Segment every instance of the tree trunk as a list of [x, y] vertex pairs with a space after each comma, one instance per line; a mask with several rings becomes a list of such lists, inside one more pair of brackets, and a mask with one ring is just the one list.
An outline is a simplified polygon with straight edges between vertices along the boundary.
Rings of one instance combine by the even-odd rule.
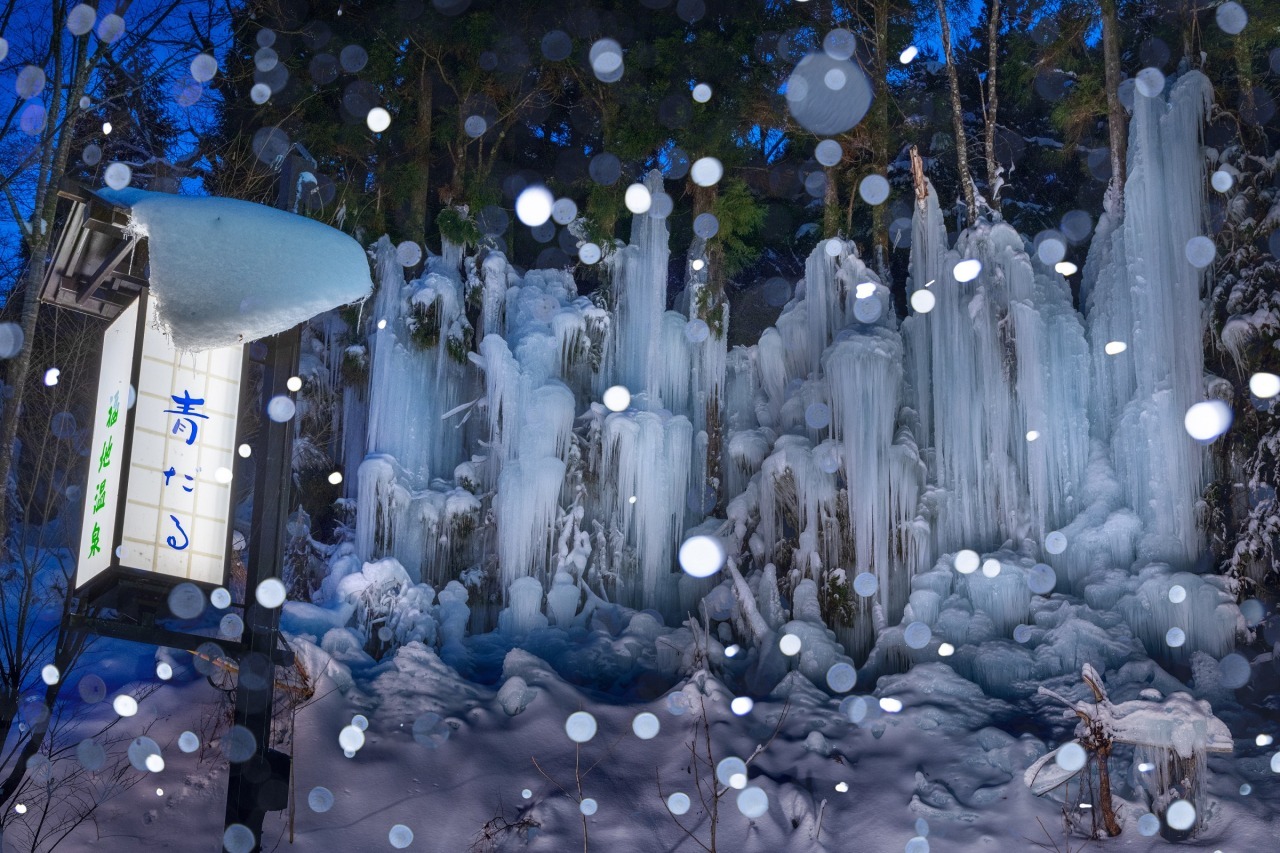
[[1182, 0], [1180, 8], [1180, 24], [1183, 52], [1183, 56], [1191, 67], [1195, 67], [1193, 55], [1193, 29], [1196, 24], [1195, 10], [1191, 6], [1189, 0]]
[[968, 165], [967, 139], [965, 134], [960, 96], [958, 77], [952, 54], [950, 28], [945, 6], [946, 0], [936, 0], [936, 5], [938, 10], [949, 86], [957, 159], [958, 177], [965, 200], [969, 224], [977, 219], [977, 208], [976, 195]]
[[1233, 50], [1237, 76], [1237, 84], [1240, 94], [1240, 102], [1239, 111], [1242, 129], [1247, 128], [1252, 141], [1258, 141], [1264, 137], [1258, 121], [1256, 100], [1254, 91], [1255, 81], [1253, 70], [1253, 40], [1251, 36], [1252, 31], [1247, 25], [1244, 30], [1233, 37], [1234, 41]]
[[838, 187], [838, 165], [825, 168], [825, 178], [823, 216], [823, 235], [828, 238], [837, 236], [840, 230], [841, 211], [839, 202]]
[[1111, 749], [1109, 745], [1100, 748], [1097, 753], [1099, 772], [1099, 806], [1108, 835], [1114, 837], [1121, 834], [1121, 830], [1115, 814], [1112, 802], [1108, 763]]
[[917, 146], [913, 145], [909, 149], [913, 183], [917, 205], [921, 212], [925, 212], [928, 196], [928, 186], [924, 171], [922, 159], [919, 154]]
[[431, 140], [433, 125], [433, 91], [434, 81], [430, 71], [428, 58], [423, 56], [420, 67], [414, 136], [410, 143], [409, 151], [416, 168], [417, 185], [409, 191], [408, 217], [412, 240], [425, 241], [429, 225], [429, 192], [431, 172]]
[[[875, 66], [872, 145], [874, 163], [881, 173], [887, 175], [890, 155], [889, 94], [887, 75], [889, 68], [888, 43], [887, 35], [890, 0], [877, 0], [873, 9], [874, 58]], [[874, 266], [884, 283], [888, 286], [888, 266], [889, 244], [887, 206], [883, 204], [872, 207], [872, 259]], [[855, 191], [851, 186], [851, 199]]]
[[[72, 48], [69, 86], [63, 86], [61, 56], [63, 27], [57, 26], [51, 48], [57, 57], [50, 105], [54, 112], [49, 116], [35, 192], [35, 202], [26, 239], [29, 259], [22, 283], [23, 300], [20, 325], [23, 333], [23, 344], [18, 354], [9, 361], [5, 380], [11, 391], [0, 415], [0, 555], [6, 552], [9, 530], [9, 480], [12, 472], [14, 448], [23, 396], [30, 373], [32, 344], [40, 308], [39, 293], [47, 265], [47, 251], [54, 224], [58, 198], [57, 189], [65, 174], [71, 148], [72, 111], [76, 109], [87, 83], [89, 65], [85, 40], [80, 40]], [[64, 132], [58, 133], [58, 127], [65, 123]]]
[[[714, 237], [706, 242], [707, 265], [707, 281], [709, 292], [707, 303], [707, 316], [702, 317], [714, 330], [718, 324], [713, 322], [713, 315], [720, 311], [719, 306], [725, 301], [726, 279], [724, 268], [724, 253], [721, 241]], [[692, 184], [693, 214], [694, 218], [705, 212], [713, 212], [718, 196], [717, 186], [704, 187]]]
[[1111, 164], [1111, 176], [1105, 204], [1109, 213], [1118, 219], [1123, 215], [1123, 197], [1126, 169], [1126, 150], [1127, 122], [1118, 92], [1120, 77], [1119, 39], [1116, 0], [1101, 0], [1104, 63]]
[[985, 153], [988, 189], [988, 201], [993, 210], [1000, 210], [999, 192], [1000, 186], [999, 166], [995, 151], [998, 105], [997, 78], [998, 60], [998, 40], [1001, 9], [1000, 0], [991, 0], [989, 12], [988, 31], [988, 51], [987, 94], [985, 116]]
[[724, 432], [721, 416], [721, 399], [713, 395], [705, 404], [706, 428], [708, 438], [706, 462], [706, 473], [708, 484], [715, 493], [715, 504], [711, 514], [720, 517], [723, 513], [728, 496], [724, 494], [725, 479], [722, 475], [723, 460]]
[[[724, 268], [724, 253], [722, 241], [714, 237], [706, 241], [705, 250], [707, 261], [706, 296], [700, 301], [690, 292], [690, 317], [696, 316], [708, 324], [713, 336], [722, 337], [727, 334], [726, 293], [727, 280]], [[708, 439], [706, 461], [706, 477], [715, 494], [714, 514], [721, 514], [726, 496], [721, 492], [725, 479], [722, 475], [723, 426], [721, 420], [721, 400], [713, 394], [705, 403], [706, 429]], [[690, 179], [694, 218], [705, 212], [714, 212], [718, 196], [717, 186], [705, 187], [693, 184]], [[833, 179], [828, 168], [828, 198], [832, 192], [830, 185]]]

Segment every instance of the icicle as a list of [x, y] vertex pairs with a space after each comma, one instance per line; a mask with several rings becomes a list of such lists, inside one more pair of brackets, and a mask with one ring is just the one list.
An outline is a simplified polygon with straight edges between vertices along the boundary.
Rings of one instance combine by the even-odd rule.
[[729, 442], [726, 469], [728, 473], [727, 493], [733, 495], [740, 495], [745, 489], [752, 476], [759, 471], [764, 460], [769, 455], [773, 437], [769, 431], [762, 429], [734, 432]]
[[[756, 347], [749, 348], [737, 346], [726, 353], [724, 401], [721, 420], [727, 431], [732, 432], [754, 428], [757, 424], [755, 409], [756, 397], [761, 382], [756, 366]], [[736, 494], [738, 490], [733, 490], [730, 494]]]
[[834, 527], [836, 512], [836, 490], [834, 470], [823, 471], [815, 460], [807, 439], [789, 435], [779, 437], [773, 452], [762, 464], [760, 476], [760, 533], [764, 540], [767, 558], [774, 558], [776, 545], [785, 540], [788, 528], [796, 533], [798, 547], [791, 559], [791, 565], [805, 574], [824, 565], [834, 565], [839, 559], [841, 535]]
[[[912, 246], [913, 289], [926, 290], [934, 296], [932, 312], [914, 314], [904, 322], [908, 373], [908, 400], [919, 420], [922, 444], [932, 449], [932, 478], [939, 487], [938, 548], [995, 547], [1008, 539], [1039, 538], [1078, 514], [1089, 448], [1087, 353], [1083, 332], [1065, 280], [1029, 257], [1021, 237], [1006, 224], [978, 222], [960, 236], [955, 251], [948, 251], [940, 210], [931, 188], [917, 217]], [[969, 281], [957, 281], [955, 269], [960, 260], [977, 261], [978, 271]]]
[[1031, 595], [1025, 570], [1019, 565], [1015, 556], [1007, 552], [1002, 552], [986, 556], [984, 560], [997, 560], [1000, 564], [999, 573], [990, 578], [985, 571], [963, 576], [959, 583], [960, 589], [972, 602], [975, 608], [980, 610], [988, 616], [999, 634], [1009, 636], [1015, 626], [1028, 621]]
[[662, 356], [656, 359], [650, 371], [651, 393], [656, 393], [652, 403], [675, 413], [684, 415], [694, 421], [690, 400], [691, 380], [696, 381], [691, 375], [695, 369], [691, 356], [693, 345], [687, 338], [686, 330], [689, 320], [682, 314], [668, 310], [662, 315], [658, 343], [658, 351]]
[[543, 592], [542, 583], [531, 577], [521, 577], [513, 580], [506, 588], [508, 607], [499, 613], [498, 630], [517, 638], [526, 636], [530, 631], [547, 626], [548, 621], [541, 611]]
[[392, 455], [415, 486], [426, 486], [433, 477], [449, 472], [463, 459], [462, 433], [451, 424], [442, 423], [441, 416], [471, 397], [472, 373], [463, 355], [464, 344], [455, 337], [463, 332], [461, 282], [455, 271], [448, 270], [438, 257], [428, 258], [425, 278], [407, 285], [390, 241], [380, 241], [376, 249], [379, 288], [374, 307], [375, 330], [370, 337], [371, 350], [367, 452]]
[[[1220, 659], [1234, 648], [1239, 613], [1234, 604], [1234, 596], [1224, 590], [1224, 579], [1216, 576], [1199, 576], [1184, 572], [1171, 574], [1167, 566], [1154, 564], [1144, 568], [1133, 582], [1135, 588], [1118, 602], [1118, 608], [1152, 657], [1179, 663], [1187, 662], [1194, 651], [1202, 651]], [[1179, 641], [1171, 642], [1169, 631], [1176, 628], [1180, 633]]]
[[504, 332], [504, 313], [508, 281], [508, 266], [505, 258], [501, 253], [493, 252], [485, 257], [483, 264], [480, 326], [477, 332], [477, 340], [482, 340], [485, 335]]
[[391, 526], [391, 486], [394, 482], [396, 474], [392, 460], [383, 454], [365, 458], [358, 469], [357, 516], [357, 551], [362, 561], [369, 561], [379, 554], [379, 542], [384, 546], [381, 553], [385, 553], [385, 546], [389, 543]]

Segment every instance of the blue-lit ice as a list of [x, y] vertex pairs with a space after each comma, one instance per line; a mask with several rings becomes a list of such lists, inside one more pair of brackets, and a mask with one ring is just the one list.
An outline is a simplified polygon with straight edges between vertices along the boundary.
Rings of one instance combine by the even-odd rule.
[[[591, 178], [628, 196], [630, 241], [592, 243], [573, 219], [560, 246], [610, 285], [609, 299], [583, 297], [571, 270], [516, 267], [496, 240], [479, 249], [447, 244], [407, 269], [389, 239], [374, 246], [379, 290], [368, 310], [363, 402], [333, 406], [353, 535], [335, 547], [311, 603], [287, 602], [282, 611], [309, 663], [349, 691], [373, 685], [404, 725], [374, 727], [437, 748], [467, 750], [496, 729], [568, 735], [530, 748], [551, 776], [597, 732], [620, 740], [609, 767], [642, 752], [651, 767], [706, 724], [717, 738], [712, 763], [765, 742], [785, 702], [793, 713], [771, 754], [725, 777], [742, 812], [721, 819], [794, 818], [798, 834], [817, 828], [811, 792], [775, 778], [777, 762], [853, 755], [861, 744], [888, 752], [928, 744], [1011, 781], [1038, 759], [1064, 773], [1082, 769], [1076, 745], [1050, 755], [1041, 737], [1001, 731], [1043, 683], [1077, 684], [1086, 662], [1115, 682], [1115, 731], [1158, 737], [1162, 752], [1134, 760], [1151, 766], [1224, 746], [1198, 695], [1220, 697], [1251, 678], [1248, 660], [1231, 658], [1240, 630], [1266, 617], [1237, 607], [1231, 585], [1195, 566], [1206, 545], [1198, 522], [1209, 453], [1183, 426], [1188, 409], [1214, 395], [1198, 355], [1182, 343], [1200, 339], [1202, 271], [1186, 256], [1201, 227], [1196, 176], [1205, 159], [1196, 138], [1208, 88], [1193, 71], [1134, 101], [1134, 141], [1125, 217], [1069, 216], [1036, 243], [985, 214], [955, 236], [935, 191], [910, 199], [895, 233], [911, 256], [907, 282], [881, 280], [882, 264], [858, 254], [857, 239], [818, 233], [799, 282], [770, 281], [761, 294], [779, 314], [763, 332], [733, 347], [724, 331], [735, 317], [716, 298], [710, 225], [664, 215], [678, 188], [593, 151]], [[894, 844], [908, 843], [911, 819], [929, 814], [937, 849], [953, 814], [985, 816], [1005, 782], [945, 789], [932, 765], [920, 780], [876, 777], [912, 810]], [[1080, 251], [1093, 234], [1077, 292], [1055, 269], [1061, 251]], [[874, 799], [828, 758], [814, 783]], [[672, 815], [696, 809], [664, 771], [660, 781]], [[1137, 814], [1152, 806], [1140, 779], [1122, 789]], [[520, 808], [570, 806], [548, 786]], [[416, 693], [418, 666], [448, 689]], [[535, 778], [522, 755], [515, 790]], [[1192, 671], [1197, 698], [1177, 679]], [[903, 286], [914, 311], [900, 318]]]

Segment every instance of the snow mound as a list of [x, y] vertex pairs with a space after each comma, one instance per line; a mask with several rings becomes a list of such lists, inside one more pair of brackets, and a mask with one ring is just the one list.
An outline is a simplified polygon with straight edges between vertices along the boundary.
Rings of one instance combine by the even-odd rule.
[[880, 679], [876, 692], [878, 696], [897, 698], [902, 702], [907, 716], [922, 730], [936, 729], [943, 733], [960, 734], [989, 726], [1010, 717], [1012, 710], [1005, 702], [985, 695], [979, 686], [961, 677], [948, 665], [937, 663], [918, 665], [905, 674], [886, 676]]
[[425, 713], [432, 712], [445, 717], [463, 714], [494, 699], [494, 692], [464, 679], [433, 650], [417, 642], [412, 642], [400, 648], [369, 684], [370, 694], [379, 698], [378, 713], [391, 727], [403, 723], [410, 724]]
[[497, 695], [498, 702], [508, 716], [516, 716], [524, 711], [537, 695], [537, 688], [530, 688], [523, 678], [516, 676], [508, 679], [502, 686]]
[[321, 313], [368, 297], [372, 289], [369, 262], [362, 247], [352, 238], [324, 224], [266, 206], [228, 198], [178, 196], [132, 189], [99, 191], [103, 197], [131, 208], [130, 230], [148, 240], [151, 294], [155, 297], [160, 320], [176, 349], [198, 351], [250, 341], [287, 330]]

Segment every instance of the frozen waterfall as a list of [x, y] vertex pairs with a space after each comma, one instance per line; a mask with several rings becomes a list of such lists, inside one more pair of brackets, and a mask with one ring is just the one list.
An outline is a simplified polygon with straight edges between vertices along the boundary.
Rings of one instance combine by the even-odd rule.
[[[936, 194], [927, 186], [915, 209], [907, 295], [928, 290], [933, 310], [899, 312], [892, 286], [866, 267], [852, 242], [838, 236], [818, 242], [790, 301], [752, 346], [727, 348], [728, 308], [711, 289], [706, 244], [695, 237], [684, 264], [684, 291], [668, 304], [669, 226], [660, 209], [633, 217], [631, 243], [604, 248], [601, 293], [581, 296], [571, 270], [516, 270], [496, 246], [428, 258], [422, 276], [407, 282], [388, 241], [375, 247], [379, 291], [370, 313], [367, 455], [358, 473], [356, 549], [363, 560], [391, 557], [437, 590], [458, 579], [482, 591], [491, 625], [504, 605], [504, 624], [517, 635], [540, 624], [535, 583], [547, 594], [547, 624], [563, 624], [589, 599], [656, 611], [672, 625], [695, 613], [765, 634], [789, 623], [826, 622], [854, 659], [880, 673], [896, 671], [953, 643], [957, 671], [1000, 693], [1020, 679], [1076, 671], [1084, 659], [1122, 660], [1137, 640], [1154, 654], [1172, 626], [1188, 637], [1175, 657], [1230, 648], [1235, 610], [1221, 584], [1182, 574], [1200, 553], [1196, 508], [1206, 474], [1203, 450], [1183, 430], [1182, 414], [1205, 393], [1199, 349], [1203, 276], [1184, 249], [1202, 227], [1202, 161], [1197, 139], [1209, 95], [1207, 80], [1193, 71], [1175, 82], [1168, 96], [1136, 98], [1124, 219], [1101, 218], [1091, 246], [1077, 310], [1070, 284], [999, 216], [976, 221], [951, 243]], [[691, 532], [718, 537], [742, 575], [699, 606], [724, 578], [696, 579], [680, 571], [676, 552]], [[1122, 615], [1130, 635], [1102, 635], [1074, 650], [1057, 645], [1067, 625], [1091, 637], [1103, 609]], [[602, 392], [615, 384], [628, 388], [631, 402], [617, 412], [602, 405]], [[1173, 586], [1189, 591], [1185, 607], [1161, 603]], [[724, 601], [745, 589], [759, 601], [726, 608]], [[645, 179], [651, 195], [663, 192], [657, 172]], [[1126, 353], [1105, 354], [1111, 341], [1126, 342]]]

